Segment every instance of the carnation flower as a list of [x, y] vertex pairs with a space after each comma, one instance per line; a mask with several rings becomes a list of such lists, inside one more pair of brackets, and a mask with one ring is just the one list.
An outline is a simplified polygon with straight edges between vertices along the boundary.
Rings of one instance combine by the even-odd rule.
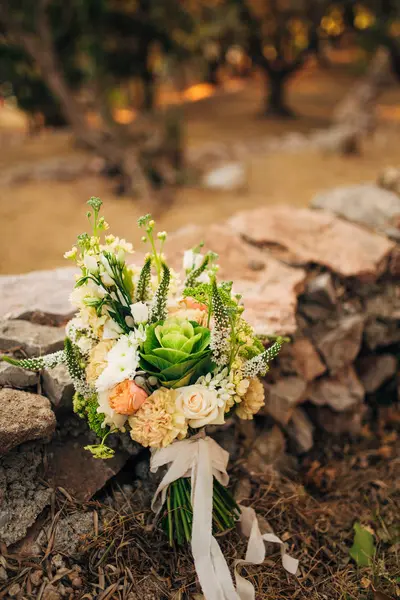
[[89, 360], [88, 364], [86, 368], [86, 376], [88, 383], [94, 384], [95, 382], [107, 366], [107, 357], [108, 353], [112, 348], [115, 344], [115, 340], [103, 340], [96, 345], [91, 351], [89, 355]]
[[130, 434], [133, 440], [146, 447], [157, 448], [165, 447], [172, 443], [175, 439], [183, 439], [187, 433], [187, 423], [182, 413], [177, 409], [176, 398], [176, 390], [172, 390], [164, 388], [160, 388], [147, 398], [140, 408], [133, 416], [129, 417], [129, 424], [131, 428]]
[[148, 394], [144, 389], [140, 387], [132, 380], [124, 380], [124, 381], [115, 386], [111, 391], [109, 395], [109, 403], [111, 408], [119, 414], [128, 415], [132, 415], [140, 408], [147, 398]]
[[264, 388], [262, 382], [256, 377], [251, 379], [246, 393], [243, 398], [241, 403], [237, 407], [237, 415], [242, 419], [252, 420], [255, 413], [257, 413], [264, 404]]
[[190, 427], [195, 428], [199, 428], [208, 425], [224, 423], [224, 401], [221, 402], [216, 393], [203, 385], [195, 384], [196, 385], [185, 386], [177, 389], [177, 397], [176, 401], [178, 409], [185, 417], [188, 421]]

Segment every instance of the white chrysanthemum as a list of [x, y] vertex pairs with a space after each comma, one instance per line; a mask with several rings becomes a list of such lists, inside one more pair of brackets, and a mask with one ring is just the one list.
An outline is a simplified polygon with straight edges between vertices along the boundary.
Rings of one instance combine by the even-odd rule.
[[139, 364], [138, 340], [134, 332], [128, 336], [126, 335], [121, 336], [114, 346], [109, 352], [107, 356], [107, 366], [96, 381], [96, 388], [99, 392], [108, 390], [116, 385], [126, 379], [133, 379]]

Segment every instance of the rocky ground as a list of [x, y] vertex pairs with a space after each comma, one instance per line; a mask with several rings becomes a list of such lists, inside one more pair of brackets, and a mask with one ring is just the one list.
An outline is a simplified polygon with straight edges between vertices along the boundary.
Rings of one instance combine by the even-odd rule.
[[[397, 434], [399, 389], [398, 364], [400, 355], [399, 236], [400, 198], [396, 193], [372, 185], [338, 189], [314, 199], [314, 208], [269, 207], [238, 213], [223, 225], [186, 227], [170, 237], [168, 254], [173, 265], [179, 265], [183, 249], [202, 240], [221, 256], [221, 277], [234, 278], [237, 291], [244, 294], [248, 317], [259, 332], [290, 335], [292, 340], [264, 381], [267, 404], [254, 422], [228, 424], [214, 434], [231, 455], [232, 480], [238, 498], [253, 505], [264, 520], [264, 528], [272, 527], [289, 545], [302, 564], [298, 578], [287, 578], [273, 553], [263, 567], [248, 571], [256, 583], [257, 598], [367, 599], [384, 600], [399, 594], [399, 451]], [[71, 414], [72, 386], [62, 367], [38, 376], [4, 364], [0, 366], [0, 540], [0, 598], [78, 599], [196, 598], [195, 576], [189, 552], [173, 552], [152, 522], [149, 505], [155, 482], [148, 472], [148, 456], [127, 438], [115, 439], [116, 459], [96, 462], [82, 447], [93, 440], [84, 423]], [[31, 356], [61, 348], [70, 308], [66, 299], [73, 283], [73, 270], [60, 270], [0, 278], [0, 351]], [[373, 528], [378, 549], [372, 566], [359, 572], [347, 554], [353, 538], [352, 524], [359, 519]], [[243, 543], [234, 531], [221, 540], [230, 563], [244, 552]]]

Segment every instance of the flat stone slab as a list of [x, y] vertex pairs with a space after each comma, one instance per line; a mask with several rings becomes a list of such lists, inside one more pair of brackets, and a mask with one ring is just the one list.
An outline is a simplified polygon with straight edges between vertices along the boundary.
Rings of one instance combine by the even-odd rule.
[[12, 352], [19, 349], [23, 350], [28, 356], [38, 356], [57, 351], [63, 349], [65, 334], [64, 328], [55, 327], [51, 327], [44, 325], [39, 325], [23, 320], [5, 320], [0, 322], [0, 353]]
[[311, 203], [311, 207], [327, 210], [350, 221], [390, 234], [391, 229], [395, 228], [400, 217], [400, 196], [393, 192], [383, 189], [375, 184], [356, 185], [339, 187], [319, 193], [314, 198]]
[[108, 480], [119, 472], [129, 457], [128, 453], [119, 450], [112, 459], [103, 460], [94, 458], [84, 447], [90, 443], [87, 434], [82, 434], [77, 437], [62, 440], [54, 439], [46, 449], [47, 459], [47, 470], [43, 478], [54, 487], [61, 487], [65, 489], [75, 498], [80, 501], [87, 501], [106, 484]]
[[247, 243], [237, 234], [232, 232], [226, 224], [207, 227], [191, 226], [181, 229], [170, 237], [166, 251], [169, 261], [176, 270], [181, 270], [184, 250], [197, 246], [200, 242], [204, 241], [204, 251], [211, 250], [219, 254], [220, 269], [218, 275], [222, 280], [234, 280], [234, 290], [242, 295], [246, 311], [246, 317], [258, 333], [268, 334], [293, 334], [296, 330], [296, 321], [297, 297], [303, 290], [306, 274], [304, 270], [286, 265], [259, 249]]
[[75, 283], [76, 268], [66, 267], [52, 270], [36, 271], [25, 274], [0, 276], [0, 316], [14, 318], [24, 317], [37, 311], [60, 317], [66, 318], [74, 312], [69, 302], [69, 297]]
[[20, 388], [22, 389], [36, 386], [39, 380], [39, 375], [35, 372], [26, 370], [3, 362], [4, 363], [0, 363], [0, 387], [7, 387]]
[[56, 424], [56, 420], [48, 399], [42, 396], [18, 390], [3, 388], [0, 392], [0, 456], [6, 453], [14, 447], [28, 441], [39, 439], [49, 440], [54, 432]]
[[328, 212], [316, 210], [295, 208], [290, 206], [273, 206], [239, 213], [229, 219], [229, 225], [248, 241], [271, 250], [275, 255], [289, 263], [298, 265], [319, 264], [344, 277], [357, 277], [364, 280], [375, 280], [385, 268], [389, 256], [396, 245], [384, 237], [341, 219]]

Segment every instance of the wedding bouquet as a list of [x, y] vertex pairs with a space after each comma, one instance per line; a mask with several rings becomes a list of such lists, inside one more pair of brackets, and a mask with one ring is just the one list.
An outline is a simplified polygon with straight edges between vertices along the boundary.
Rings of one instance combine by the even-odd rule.
[[282, 542], [272, 534], [261, 537], [254, 510], [238, 506], [226, 487], [228, 454], [204, 432], [206, 426], [221, 425], [234, 414], [243, 419], [252, 419], [264, 402], [264, 388], [258, 377], [266, 374], [270, 362], [278, 353], [285, 339], [277, 337], [267, 349], [245, 319], [240, 295], [234, 293], [232, 282], [217, 282], [217, 255], [211, 252], [202, 253], [202, 244], [186, 251], [183, 258], [183, 278], [168, 265], [163, 250], [167, 235], [164, 231], [155, 234], [155, 224], [150, 215], [139, 218], [138, 225], [143, 231], [142, 241], [150, 247], [142, 265], [131, 264], [132, 245], [124, 240], [105, 233], [109, 226], [100, 214], [101, 204], [100, 198], [91, 198], [88, 203], [92, 209], [87, 214], [93, 231], [79, 236], [76, 245], [65, 256], [75, 262], [80, 271], [70, 300], [77, 311], [76, 316], [67, 324], [64, 350], [43, 357], [18, 360], [6, 356], [2, 359], [30, 370], [50, 369], [61, 363], [66, 365], [75, 387], [74, 410], [98, 436], [100, 443], [86, 447], [96, 458], [105, 459], [112, 457], [114, 451], [106, 445], [108, 434], [128, 431], [132, 440], [152, 450], [151, 467], [153, 471], [164, 465], [169, 466], [152, 502], [171, 545], [191, 542], [197, 572], [206, 598], [253, 598], [252, 585], [237, 574], [235, 588], [220, 549], [212, 534], [230, 529], [240, 520], [244, 532], [251, 537], [245, 562], [262, 562], [259, 545], [265, 539], [281, 544], [284, 565], [291, 573], [297, 570], [297, 562], [285, 554]]

